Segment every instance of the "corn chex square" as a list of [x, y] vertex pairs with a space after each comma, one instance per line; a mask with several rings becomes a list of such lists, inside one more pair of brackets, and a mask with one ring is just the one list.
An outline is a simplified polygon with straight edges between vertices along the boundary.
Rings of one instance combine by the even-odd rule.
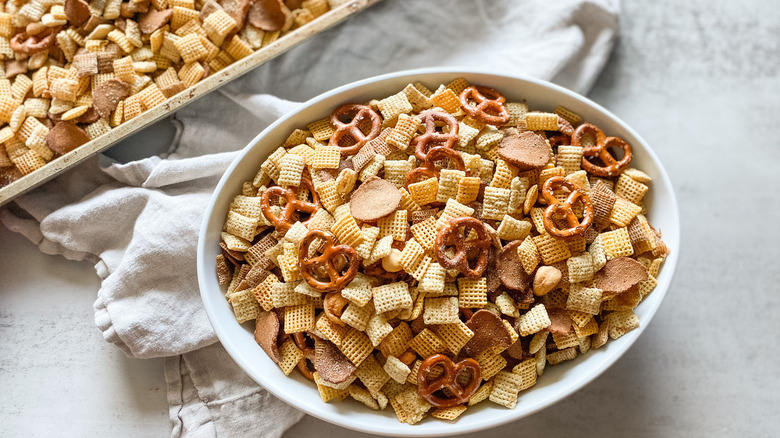
[[375, 309], [379, 313], [383, 313], [395, 310], [399, 310], [412, 307], [413, 304], [407, 283], [403, 282], [398, 282], [390, 284], [374, 287], [372, 291]]

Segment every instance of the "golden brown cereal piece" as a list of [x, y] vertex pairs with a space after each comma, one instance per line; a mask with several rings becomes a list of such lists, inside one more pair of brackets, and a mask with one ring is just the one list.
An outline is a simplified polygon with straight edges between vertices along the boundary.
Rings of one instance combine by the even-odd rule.
[[398, 310], [411, 307], [413, 304], [407, 283], [402, 282], [397, 282], [373, 288], [374, 305], [378, 313], [384, 313], [394, 310]]
[[218, 281], [220, 285], [228, 284], [232, 275], [229, 267], [225, 259], [224, 255], [221, 254], [216, 257], [217, 263], [216, 261]]
[[422, 357], [428, 357], [438, 353], [444, 352], [447, 348], [443, 340], [429, 329], [425, 328], [413, 338], [409, 342], [409, 346]]
[[580, 284], [572, 284], [570, 290], [566, 306], [566, 309], [577, 311], [593, 315], [595, 315], [599, 313], [602, 300], [602, 293], [601, 289], [585, 287]]
[[543, 304], [537, 304], [526, 313], [519, 318], [517, 323], [518, 333], [522, 336], [526, 336], [537, 333], [544, 329], [549, 327], [552, 323], [545, 307]]
[[571, 256], [570, 251], [564, 240], [555, 238], [549, 235], [541, 235], [533, 238], [534, 243], [535, 243], [545, 265], [551, 265], [568, 258]]
[[529, 188], [525, 196], [525, 199], [523, 205], [523, 211], [525, 214], [529, 214], [538, 199], [539, 189], [538, 185], [535, 184]]
[[626, 256], [631, 256], [634, 252], [634, 251], [627, 228], [623, 227], [612, 231], [601, 233], [599, 236], [607, 260], [610, 260]]
[[251, 0], [219, 0], [219, 5], [236, 21], [238, 30], [244, 28], [244, 22], [252, 2]]
[[350, 201], [350, 211], [353, 217], [358, 220], [372, 222], [390, 214], [397, 209], [401, 199], [401, 194], [393, 184], [383, 179], [376, 177], [372, 177], [365, 181], [352, 194]]
[[439, 408], [432, 412], [431, 415], [434, 418], [441, 420], [454, 421], [462, 414], [467, 410], [467, 406], [459, 405], [448, 408]]
[[586, 282], [592, 280], [595, 272], [595, 269], [592, 256], [589, 253], [585, 252], [580, 255], [567, 259], [567, 266], [568, 278], [571, 283], [575, 283]]
[[519, 375], [511, 372], [499, 371], [493, 380], [493, 385], [488, 400], [506, 407], [510, 409], [514, 409], [517, 403], [518, 394], [522, 383], [522, 377]]
[[577, 350], [573, 347], [558, 351], [547, 355], [547, 361], [552, 365], [556, 365], [565, 361], [574, 359], [577, 355]]
[[344, 337], [340, 349], [349, 360], [354, 364], [358, 366], [368, 357], [373, 350], [373, 344], [365, 333], [352, 328], [347, 333]]
[[348, 388], [337, 389], [330, 386], [321, 378], [317, 372], [314, 372], [312, 376], [316, 384], [321, 397], [322, 401], [326, 403], [332, 400], [339, 402], [349, 396], [349, 392]]
[[256, 318], [260, 311], [259, 305], [253, 294], [252, 294], [250, 289], [244, 289], [244, 290], [236, 292], [229, 295], [228, 300], [232, 306], [236, 317], [239, 323], [242, 323]]
[[611, 313], [606, 317], [609, 322], [609, 336], [613, 339], [617, 339], [632, 330], [639, 327], [639, 320], [632, 310], [628, 310], [624, 311], [620, 311]]

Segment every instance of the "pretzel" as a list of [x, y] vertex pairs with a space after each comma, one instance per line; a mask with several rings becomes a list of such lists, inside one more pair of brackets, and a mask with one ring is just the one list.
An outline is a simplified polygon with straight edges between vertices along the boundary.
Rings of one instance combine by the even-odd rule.
[[556, 147], [562, 145], [571, 145], [571, 137], [568, 135], [560, 133], [552, 136], [547, 139], [551, 147]]
[[297, 367], [300, 373], [308, 380], [314, 381], [314, 377], [312, 371], [308, 368], [307, 362], [314, 362], [315, 349], [307, 345], [306, 340], [306, 336], [312, 337], [313, 335], [307, 332], [297, 332], [292, 334], [293, 341], [300, 350], [304, 353], [304, 357], [298, 362]]
[[[338, 146], [344, 155], [354, 155], [367, 143], [378, 136], [381, 130], [381, 126], [382, 122], [381, 118], [371, 107], [357, 104], [345, 104], [335, 109], [331, 116], [331, 124], [336, 127], [336, 131], [330, 136], [329, 145], [333, 145]], [[359, 127], [359, 121], [370, 117], [371, 126], [371, 130], [368, 135], [364, 134]], [[341, 121], [340, 117], [351, 114], [355, 114], [347, 124]], [[345, 137], [350, 137], [356, 144], [341, 145], [342, 141]]]
[[17, 53], [22, 53], [30, 55], [46, 50], [55, 44], [57, 34], [61, 29], [61, 27], [55, 27], [53, 28], [47, 28], [41, 32], [35, 35], [30, 35], [26, 32], [21, 32], [15, 35], [10, 41], [10, 45], [13, 51]]
[[453, 149], [445, 147], [434, 147], [425, 155], [420, 167], [413, 169], [406, 177], [405, 185], [408, 189], [409, 185], [422, 179], [434, 177], [438, 178], [440, 173], [435, 166], [435, 162], [444, 158], [448, 158], [454, 161], [458, 170], [464, 171], [468, 174], [465, 164], [459, 152]]
[[[498, 91], [489, 87], [477, 86], [470, 86], [462, 91], [459, 97], [462, 103], [463, 110], [471, 116], [488, 124], [499, 126], [508, 123], [510, 116], [509, 112], [504, 105], [505, 101], [505, 97]], [[476, 101], [477, 105], [473, 107], [470, 103], [470, 99]]]
[[[305, 189], [311, 193], [312, 197], [312, 202], [303, 201], [298, 199], [293, 189], [276, 186], [271, 187], [264, 191], [262, 195], [261, 206], [262, 212], [265, 218], [279, 231], [286, 232], [294, 224], [293, 216], [296, 211], [308, 212], [311, 218], [320, 206], [318, 196], [312, 185], [311, 180], [302, 177], [298, 190]], [[279, 196], [285, 199], [286, 202], [280, 217], [275, 216], [271, 211], [270, 196]], [[303, 222], [304, 225], [308, 224], [309, 220]]]
[[[334, 235], [322, 230], [310, 230], [303, 239], [299, 249], [300, 271], [303, 278], [312, 287], [322, 292], [339, 291], [345, 287], [357, 274], [359, 264], [356, 250], [348, 245], [334, 245]], [[309, 258], [309, 246], [317, 238], [324, 240], [322, 247], [322, 254]], [[339, 270], [334, 259], [339, 255], [343, 255], [349, 263], [349, 267], [346, 273], [342, 274], [343, 266]], [[317, 274], [323, 274], [328, 277], [328, 281], [317, 280]]]
[[[458, 122], [452, 115], [439, 111], [429, 110], [423, 112], [419, 116], [426, 129], [425, 133], [418, 136], [412, 141], [415, 143], [415, 155], [419, 160], [424, 161], [426, 156], [431, 149], [435, 147], [441, 147], [452, 148], [455, 143], [458, 139], [459, 126]], [[449, 132], [438, 132], [436, 122], [444, 122], [449, 128]]]
[[[441, 408], [447, 408], [467, 403], [478, 387], [482, 379], [480, 364], [472, 358], [467, 358], [455, 364], [450, 358], [442, 354], [435, 354], [422, 361], [417, 376], [418, 394], [434, 407]], [[472, 370], [471, 378], [465, 386], [458, 382], [458, 374], [466, 369]], [[429, 382], [428, 376], [433, 368], [440, 364], [444, 370], [441, 376]], [[446, 389], [453, 395], [449, 399], [435, 395], [436, 392]]]
[[[449, 220], [448, 224], [439, 233], [436, 240], [435, 248], [437, 260], [440, 265], [447, 269], [457, 268], [465, 277], [476, 278], [482, 276], [488, 264], [488, 252], [493, 242], [481, 220], [471, 217], [458, 217]], [[477, 263], [474, 268], [469, 267], [468, 252], [474, 249], [479, 251]], [[446, 257], [445, 250], [447, 245], [454, 245], [456, 253], [453, 258]], [[468, 236], [468, 229], [473, 229], [477, 234], [479, 238], [466, 241], [464, 236]], [[460, 227], [464, 228], [463, 236], [459, 232]]]
[[[545, 181], [542, 190], [542, 194], [548, 204], [548, 206], [544, 213], [543, 222], [545, 228], [549, 234], [555, 237], [562, 238], [577, 236], [584, 236], [587, 229], [593, 222], [594, 212], [592, 204], [589, 198], [582, 189], [577, 186], [563, 177], [557, 176]], [[582, 222], [575, 216], [572, 207], [579, 199], [584, 205]], [[571, 192], [565, 201], [561, 201], [555, 197], [554, 191], [562, 187], [566, 188]], [[560, 229], [553, 221], [554, 215], [563, 216], [571, 228], [565, 229]]]
[[[630, 145], [622, 139], [615, 137], [606, 137], [604, 133], [597, 127], [591, 124], [583, 124], [578, 127], [571, 136], [571, 145], [576, 146], [581, 146], [581, 140], [583, 135], [590, 133], [594, 135], [596, 139], [596, 146], [588, 147], [583, 148], [582, 168], [593, 175], [604, 177], [611, 177], [617, 175], [628, 166], [632, 159], [632, 150]], [[624, 151], [624, 156], [619, 162], [614, 158], [608, 150], [613, 147], [617, 147]], [[598, 157], [604, 164], [604, 166], [600, 166], [588, 160], [587, 157]]]

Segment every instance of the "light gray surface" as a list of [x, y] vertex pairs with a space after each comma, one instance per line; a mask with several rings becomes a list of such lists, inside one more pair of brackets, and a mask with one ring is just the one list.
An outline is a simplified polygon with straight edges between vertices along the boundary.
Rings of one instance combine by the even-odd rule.
[[[773, 116], [780, 111], [780, 51], [777, 27], [780, 10], [773, 1], [714, 2], [705, 0], [644, 2], [625, 0], [620, 40], [609, 65], [590, 96], [633, 126], [659, 154], [677, 189], [683, 222], [683, 248], [676, 278], [656, 318], [632, 349], [612, 368], [580, 392], [549, 409], [521, 421], [490, 431], [489, 436], [541, 435], [562, 437], [586, 431], [608, 436], [769, 436], [775, 433], [780, 382], [775, 375], [780, 349], [773, 337], [780, 301], [780, 270], [775, 266], [780, 238], [780, 178], [776, 177], [780, 152]], [[117, 349], [104, 343], [93, 323], [91, 306], [98, 283], [91, 266], [43, 255], [20, 237], [0, 228], [0, 387], [5, 388], [0, 403], [0, 436], [80, 436], [89, 430], [99, 436], [166, 436], [169, 430], [161, 362], [126, 359]], [[338, 436], [348, 438], [360, 435], [308, 417], [288, 432], [287, 437]]]

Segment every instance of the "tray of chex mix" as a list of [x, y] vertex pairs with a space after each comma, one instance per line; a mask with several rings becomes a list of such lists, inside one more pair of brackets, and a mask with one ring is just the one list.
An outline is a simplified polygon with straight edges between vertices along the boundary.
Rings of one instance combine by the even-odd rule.
[[0, 128], [0, 205], [37, 186], [209, 92], [380, 0], [130, 0], [20, 0], [0, 3]]

